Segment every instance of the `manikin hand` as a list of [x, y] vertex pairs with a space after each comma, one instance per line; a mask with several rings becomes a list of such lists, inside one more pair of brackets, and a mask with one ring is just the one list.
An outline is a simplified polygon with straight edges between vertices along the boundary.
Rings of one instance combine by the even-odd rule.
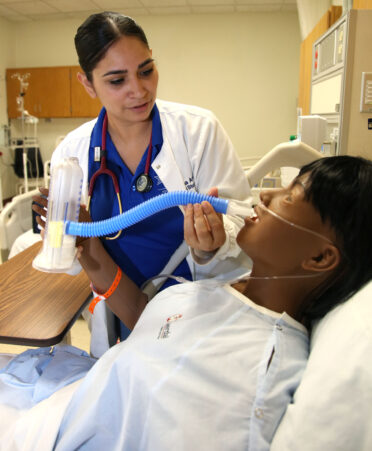
[[[198, 251], [210, 252], [215, 251], [224, 244], [226, 238], [226, 234], [223, 223], [222, 214], [217, 213], [208, 201], [204, 201], [200, 204], [188, 205], [185, 210], [184, 229], [184, 238], [187, 244], [195, 250]], [[215, 197], [218, 197], [218, 189], [214, 187], [209, 190], [208, 195]]]

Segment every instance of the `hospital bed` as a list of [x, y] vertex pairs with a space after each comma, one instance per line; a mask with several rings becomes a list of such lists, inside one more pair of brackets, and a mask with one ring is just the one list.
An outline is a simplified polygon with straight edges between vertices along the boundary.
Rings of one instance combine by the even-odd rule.
[[5, 205], [0, 214], [0, 235], [1, 253], [2, 261], [6, 260], [13, 244], [17, 238], [24, 233], [32, 229], [32, 211], [31, 207], [32, 203], [32, 196], [36, 195], [40, 190], [36, 189], [26, 193], [14, 196], [11, 202]]
[[[39, 233], [33, 233], [32, 204], [32, 197], [40, 192], [38, 188], [25, 193], [14, 196], [10, 202], [6, 204], [0, 213], [0, 237], [1, 263], [14, 256], [28, 247], [41, 240]], [[44, 187], [48, 187], [50, 178], [50, 159], [44, 163]]]
[[[3, 275], [3, 282], [0, 281], [0, 289], [8, 294], [0, 302], [0, 309], [3, 313], [0, 317], [0, 341], [28, 345], [52, 345], [61, 341], [63, 333], [67, 332], [80, 311], [87, 298], [88, 281], [79, 276], [82, 280], [73, 287], [71, 285], [72, 295], [68, 304], [64, 302], [64, 314], [57, 315], [52, 313], [59, 307], [59, 298], [51, 296], [50, 287], [68, 281], [71, 276], [51, 274], [40, 274], [31, 267], [32, 258], [36, 253], [35, 243], [41, 240], [40, 234], [35, 234], [28, 230], [31, 226], [31, 208], [32, 196], [38, 192], [37, 190], [15, 197], [11, 203], [0, 215], [0, 229], [4, 237], [4, 247], [8, 248], [12, 246], [10, 257], [17, 256], [16, 260], [10, 259], [1, 270], [4, 274], [10, 274], [14, 266], [16, 272], [20, 270], [22, 258], [27, 265], [27, 272], [23, 270], [23, 277], [22, 284], [28, 283], [26, 279], [30, 280], [29, 284], [35, 291], [37, 286], [37, 297], [28, 291], [26, 296], [22, 300], [22, 291], [18, 289], [19, 297], [13, 301], [13, 317], [18, 318], [26, 308], [29, 313], [41, 310], [42, 320], [48, 323], [47, 314], [53, 314], [49, 326], [45, 328], [45, 335], [40, 327], [41, 319], [33, 315], [29, 321], [27, 335], [22, 328], [12, 327], [10, 317], [6, 314], [8, 298], [11, 294], [8, 290], [8, 283], [5, 287], [6, 275]], [[306, 163], [317, 159], [321, 154], [300, 141], [293, 141], [286, 143], [282, 143], [275, 147], [256, 164], [245, 172], [253, 193], [260, 188], [254, 188], [266, 174], [281, 166], [290, 166], [299, 167]], [[19, 256], [19, 252], [28, 248], [32, 245], [33, 250]], [[181, 262], [185, 256], [181, 252], [178, 258]], [[43, 302], [47, 303], [48, 309], [42, 307]], [[13, 284], [19, 284], [18, 280], [14, 279]], [[17, 315], [15, 315], [15, 308], [19, 309]], [[48, 301], [48, 296], [52, 297], [51, 301]], [[13, 247], [17, 244], [16, 251]], [[74, 289], [79, 290], [74, 294]], [[20, 235], [20, 231], [26, 231]], [[63, 280], [63, 276], [68, 278]], [[176, 261], [175, 266], [179, 265]]]
[[[301, 383], [288, 410], [281, 423], [272, 444], [272, 451], [296, 451], [317, 451], [323, 449], [329, 451], [358, 449], [364, 451], [371, 449], [372, 439], [372, 416], [370, 410], [372, 403], [372, 366], [369, 359], [372, 354], [372, 281], [343, 305], [338, 306], [324, 317], [315, 327], [312, 335], [310, 357]], [[16, 417], [17, 441], [25, 446], [21, 449], [36, 449], [42, 444], [48, 449], [48, 441], [52, 443], [65, 408], [78, 383], [74, 383], [57, 392], [34, 408]], [[250, 186], [254, 187], [267, 173], [281, 166], [299, 167], [322, 155], [303, 144], [294, 142], [276, 146], [254, 166], [246, 171]], [[7, 438], [11, 437], [12, 428], [4, 426], [0, 427], [0, 433], [5, 432]], [[348, 406], [353, 405], [358, 398], [358, 408], [350, 412]], [[314, 437], [320, 446], [314, 447]], [[4, 356], [4, 363], [9, 357]], [[31, 421], [32, 428], [28, 427]]]

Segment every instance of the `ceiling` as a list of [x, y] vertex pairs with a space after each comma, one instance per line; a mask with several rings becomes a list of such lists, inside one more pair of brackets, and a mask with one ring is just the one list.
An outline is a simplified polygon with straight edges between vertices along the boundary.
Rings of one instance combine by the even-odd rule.
[[297, 11], [296, 0], [0, 0], [0, 16], [10, 21], [21, 22], [75, 18], [80, 20], [86, 18], [89, 14], [105, 10], [116, 11], [135, 16], [142, 15], [191, 14], [210, 13], [266, 12], [289, 11]]

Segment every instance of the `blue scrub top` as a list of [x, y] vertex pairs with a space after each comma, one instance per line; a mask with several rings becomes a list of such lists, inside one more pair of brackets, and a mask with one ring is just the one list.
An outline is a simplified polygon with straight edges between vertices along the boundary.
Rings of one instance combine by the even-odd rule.
[[[158, 213], [122, 231], [118, 239], [112, 240], [101, 239], [105, 248], [115, 262], [139, 287], [148, 279], [160, 273], [174, 252], [184, 240], [183, 225], [184, 216], [177, 206]], [[131, 172], [122, 160], [114, 145], [107, 131], [106, 145], [107, 151], [107, 168], [114, 172], [118, 180], [123, 212], [155, 196], [168, 191], [150, 165], [149, 173], [154, 185], [148, 193], [140, 193], [136, 191], [135, 184], [137, 177], [144, 173], [148, 149], [146, 149], [134, 175]], [[92, 195], [90, 206], [90, 213], [93, 221], [103, 220], [119, 214], [119, 210], [117, 198], [111, 178], [107, 175], [100, 175], [96, 180]], [[94, 162], [94, 147], [101, 146], [103, 118], [106, 112], [104, 107], [100, 113], [96, 124], [92, 132], [89, 152], [88, 181], [100, 166], [100, 162]], [[152, 111], [152, 163], [161, 150], [163, 142], [161, 122], [158, 109], [156, 104]], [[175, 270], [173, 274], [191, 280], [191, 272], [185, 259]], [[121, 323], [120, 328], [120, 339], [126, 338], [129, 332]], [[169, 278], [164, 284], [162, 289], [177, 282]]]

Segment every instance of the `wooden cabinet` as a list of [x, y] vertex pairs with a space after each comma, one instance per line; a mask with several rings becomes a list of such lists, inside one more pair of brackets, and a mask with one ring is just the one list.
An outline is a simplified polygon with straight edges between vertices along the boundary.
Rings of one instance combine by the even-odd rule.
[[13, 78], [12, 75], [17, 73], [21, 74], [30, 73], [28, 80], [29, 86], [25, 93], [24, 100], [25, 109], [32, 115], [40, 118], [55, 117], [70, 117], [70, 93], [69, 67], [44, 67], [42, 68], [34, 68], [8, 69], [6, 73], [7, 87], [8, 111], [8, 118], [14, 118], [19, 117], [20, 113], [17, 108], [16, 98], [19, 94], [20, 90], [20, 84], [17, 78]]
[[353, 3], [353, 9], [372, 9], [372, 0], [354, 0]]
[[71, 117], [96, 117], [101, 109], [102, 105], [100, 101], [96, 98], [92, 99], [87, 93], [77, 78], [77, 73], [82, 69], [78, 66], [74, 67], [70, 67], [71, 91], [70, 90], [71, 98]]
[[80, 69], [79, 66], [64, 66], [60, 67], [25, 68], [11, 69], [6, 69], [8, 116], [11, 120], [20, 116], [16, 99], [20, 92], [20, 84], [18, 79], [11, 76], [17, 73], [22, 74], [30, 73], [28, 80], [29, 86], [25, 93], [24, 100], [25, 109], [32, 115], [41, 118], [91, 117], [96, 117], [101, 108], [101, 105], [98, 99], [91, 99], [77, 80], [76, 75]]

